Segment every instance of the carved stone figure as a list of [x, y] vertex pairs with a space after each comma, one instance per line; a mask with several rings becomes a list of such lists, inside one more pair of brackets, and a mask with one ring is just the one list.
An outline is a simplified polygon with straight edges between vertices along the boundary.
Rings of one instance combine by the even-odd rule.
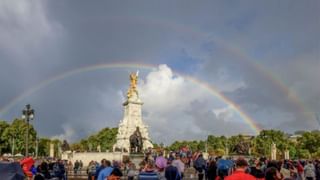
[[130, 141], [130, 151], [133, 153], [140, 153], [142, 152], [143, 144], [142, 138], [141, 134], [139, 130], [139, 127], [137, 127], [135, 132], [131, 135], [129, 139]]
[[65, 140], [63, 140], [63, 142], [61, 146], [61, 150], [64, 151], [62, 152], [70, 150], [70, 147], [67, 141]]
[[244, 155], [249, 154], [250, 144], [247, 142], [241, 141], [237, 144], [236, 144], [233, 150], [233, 152], [238, 153], [236, 154]]

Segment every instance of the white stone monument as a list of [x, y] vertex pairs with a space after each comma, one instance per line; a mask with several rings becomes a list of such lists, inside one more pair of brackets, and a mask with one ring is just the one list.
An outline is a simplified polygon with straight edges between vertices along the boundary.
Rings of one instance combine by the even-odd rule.
[[129, 139], [132, 134], [136, 131], [137, 127], [138, 127], [141, 134], [143, 146], [142, 150], [143, 149], [153, 148], [153, 145], [150, 140], [148, 132], [148, 127], [143, 123], [142, 118], [142, 108], [143, 102], [140, 100], [139, 95], [137, 90], [138, 72], [136, 73], [131, 73], [130, 76], [130, 85], [129, 89], [127, 93], [127, 98], [125, 102], [123, 103], [124, 109], [124, 116], [122, 120], [121, 120], [118, 128], [118, 132], [116, 140], [116, 142], [113, 147], [114, 152], [115, 151], [123, 151], [130, 152], [130, 141]]

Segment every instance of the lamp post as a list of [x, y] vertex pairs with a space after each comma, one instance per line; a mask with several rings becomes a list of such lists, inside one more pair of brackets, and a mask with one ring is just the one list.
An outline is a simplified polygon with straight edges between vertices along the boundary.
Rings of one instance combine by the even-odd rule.
[[208, 153], [208, 140], [209, 136], [207, 132], [207, 134], [205, 146], [205, 153]]
[[37, 136], [36, 141], [36, 146], [35, 153], [35, 157], [38, 158], [38, 154], [39, 144], [39, 139]]
[[28, 153], [29, 148], [28, 144], [29, 138], [29, 121], [32, 120], [33, 120], [34, 116], [34, 110], [32, 109], [30, 104], [27, 104], [25, 108], [24, 110], [23, 108], [22, 114], [22, 118], [27, 121], [26, 139], [25, 155], [26, 156], [28, 156], [29, 152]]

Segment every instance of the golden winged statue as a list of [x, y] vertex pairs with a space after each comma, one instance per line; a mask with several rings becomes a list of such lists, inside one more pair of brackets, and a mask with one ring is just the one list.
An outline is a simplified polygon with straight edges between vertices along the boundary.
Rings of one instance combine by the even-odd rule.
[[127, 95], [128, 98], [132, 97], [133, 93], [137, 93], [137, 89], [138, 77], [139, 71], [135, 72], [137, 73], [131, 73], [130, 76], [130, 86], [128, 90]]

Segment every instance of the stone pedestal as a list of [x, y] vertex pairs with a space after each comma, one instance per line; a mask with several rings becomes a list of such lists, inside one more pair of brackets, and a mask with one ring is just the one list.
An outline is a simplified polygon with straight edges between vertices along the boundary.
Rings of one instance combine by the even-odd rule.
[[124, 116], [119, 125], [118, 132], [116, 140], [116, 144], [114, 144], [113, 149], [115, 151], [130, 152], [130, 142], [129, 138], [136, 130], [138, 126], [140, 132], [141, 133], [143, 150], [150, 148], [153, 148], [153, 145], [150, 140], [148, 132], [148, 126], [145, 125], [142, 120], [142, 107], [143, 103], [140, 99], [136, 88], [136, 84], [132, 84], [135, 83], [137, 82], [135, 81], [130, 83], [131, 85], [129, 91], [128, 89], [128, 93], [127, 100], [123, 103], [124, 109]]
[[144, 158], [144, 154], [140, 154], [142, 153], [138, 154], [130, 154], [129, 157], [131, 162], [135, 164], [136, 169], [139, 169], [140, 165], [140, 164], [143, 160]]

